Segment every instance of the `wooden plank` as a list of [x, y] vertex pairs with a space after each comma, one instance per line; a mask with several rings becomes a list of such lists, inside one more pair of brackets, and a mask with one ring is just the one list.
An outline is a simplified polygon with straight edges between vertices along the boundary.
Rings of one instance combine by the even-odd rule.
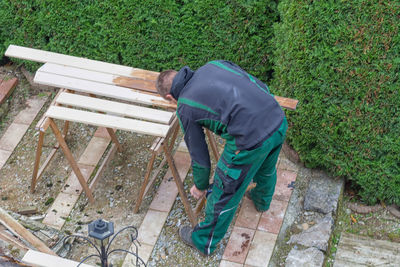
[[167, 125], [159, 124], [131, 119], [85, 111], [62, 107], [56, 106], [50, 106], [45, 115], [52, 118], [71, 121], [83, 123], [102, 127], [119, 129], [122, 130], [131, 131], [136, 133], [145, 134], [162, 137], [166, 136], [170, 127]]
[[70, 165], [79, 181], [87, 196], [90, 202], [90, 203], [94, 203], [94, 198], [91, 191], [88, 186], [73, 156], [62, 135], [57, 126], [53, 120], [50, 120], [50, 126], [60, 146], [63, 151], [65, 156], [70, 164]]
[[24, 244], [17, 238], [10, 234], [5, 231], [0, 231], [0, 239], [1, 239], [9, 243], [11, 243], [19, 249], [26, 251], [29, 250], [29, 247], [28, 247]]
[[74, 78], [48, 73], [43, 72], [39, 69], [36, 73], [34, 80], [36, 83], [58, 87], [70, 89], [76, 91], [92, 94], [99, 96], [103, 96], [127, 101], [137, 103], [148, 105], [154, 105], [166, 108], [177, 105], [172, 105], [169, 101], [165, 100], [161, 97], [148, 94], [141, 93], [128, 88], [96, 82]]
[[130, 77], [138, 78], [155, 81], [158, 75], [158, 72], [149, 71], [141, 69], [109, 63], [104, 62], [100, 61], [92, 60], [85, 58], [72, 56], [51, 52], [30, 48], [13, 45], [10, 45], [5, 53], [6, 56], [35, 61], [37, 62], [48, 63], [46, 62], [57, 64], [70, 66], [78, 68], [113, 74]]
[[40, 70], [43, 72], [66, 76], [76, 78], [108, 84], [146, 91], [158, 94], [155, 85], [155, 80], [144, 80], [142, 79], [117, 75], [79, 68], [69, 66], [50, 63], [46, 63], [46, 64], [42, 66]]
[[166, 124], [170, 123], [174, 113], [165, 111], [133, 105], [117, 102], [96, 98], [75, 94], [67, 93], [63, 93], [56, 99], [56, 103], [64, 105], [68, 105], [96, 111], [134, 118], [144, 120], [160, 123]]
[[5, 225], [8, 229], [12, 229], [14, 231], [20, 236], [37, 249], [42, 252], [44, 252], [53, 255], [57, 255], [40, 240], [29, 231], [26, 229], [17, 221], [1, 208], [0, 209], [0, 219], [3, 225]]
[[184, 207], [187, 215], [192, 226], [193, 227], [195, 227], [197, 223], [197, 218], [192, 209], [189, 201], [188, 201], [186, 193], [185, 193], [183, 184], [176, 166], [168, 148], [168, 144], [166, 142], [162, 145], [164, 152], [165, 156], [167, 160], [168, 164], [173, 176], [180, 195], [182, 203], [184, 204]]
[[297, 106], [298, 102], [299, 101], [295, 99], [285, 98], [287, 97], [274, 96], [276, 101], [283, 107], [291, 110], [295, 110]]
[[[76, 266], [80, 263], [71, 260], [59, 257], [56, 255], [50, 255], [36, 251], [32, 250], [28, 250], [28, 251], [24, 256], [22, 259], [22, 262], [32, 265], [36, 266], [45, 267], [55, 267], [53, 266], [62, 267], [67, 267]], [[81, 264], [79, 266], [86, 267], [94, 267], [94, 266], [86, 264]]]
[[382, 240], [377, 240], [344, 232], [342, 233], [335, 259], [334, 267], [343, 266], [397, 266], [400, 261], [400, 244]]
[[5, 80], [0, 79], [0, 104], [4, 103], [11, 94], [15, 88], [17, 84], [18, 80], [17, 78], [11, 78], [13, 79]]

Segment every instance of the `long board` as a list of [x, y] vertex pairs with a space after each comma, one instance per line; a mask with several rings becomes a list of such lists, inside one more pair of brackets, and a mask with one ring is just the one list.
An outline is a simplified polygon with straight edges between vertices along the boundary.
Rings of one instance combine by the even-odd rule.
[[85, 109], [98, 111], [103, 112], [108, 114], [112, 114], [154, 122], [159, 123], [166, 124], [170, 124], [174, 116], [174, 113], [166, 111], [149, 108], [117, 102], [102, 99], [75, 94], [68, 93], [62, 92], [56, 99], [56, 103], [61, 104], [66, 106], [70, 106], [77, 107]]
[[146, 91], [158, 94], [155, 85], [155, 81], [151, 80], [147, 80], [136, 78], [130, 77], [126, 77], [118, 75], [108, 73], [104, 73], [92, 70], [83, 69], [70, 66], [50, 63], [47, 63], [41, 67], [40, 71], [44, 72], [76, 78], [108, 84]]
[[155, 81], [158, 75], [158, 72], [149, 71], [141, 69], [109, 63], [89, 59], [85, 58], [72, 56], [25, 47], [13, 45], [10, 45], [4, 54], [9, 57], [13, 57], [28, 60], [44, 63], [52, 63], [70, 66], [78, 68], [92, 70], [100, 72], [113, 74], [130, 77], [139, 78], [147, 80], [151, 80]]
[[85, 111], [68, 108], [57, 106], [50, 106], [46, 113], [47, 117], [69, 121], [78, 122], [102, 127], [118, 129], [135, 132], [136, 133], [152, 135], [152, 136], [165, 137], [170, 129], [170, 125], [165, 125], [131, 119]]
[[164, 107], [173, 107], [175, 106], [168, 101], [163, 99], [162, 97], [138, 92], [128, 88], [112, 85], [91, 81], [54, 74], [43, 72], [39, 69], [36, 73], [34, 80], [34, 82], [41, 84], [63, 88], [69, 89], [76, 91], [108, 97], [127, 101], [137, 103], [148, 105], [152, 105]]

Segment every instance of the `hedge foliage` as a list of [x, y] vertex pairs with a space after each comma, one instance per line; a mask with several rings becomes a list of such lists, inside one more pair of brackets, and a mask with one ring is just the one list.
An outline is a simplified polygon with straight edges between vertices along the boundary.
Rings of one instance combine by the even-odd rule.
[[276, 25], [274, 86], [281, 94], [299, 99], [300, 105], [298, 111], [289, 113], [291, 128], [289, 132], [289, 140], [305, 162], [312, 167], [324, 167], [338, 175], [347, 177], [359, 186], [359, 192], [363, 200], [371, 204], [380, 200], [400, 205], [400, 77], [400, 15], [400, 1], [354, 0], [350, 1], [344, 0], [313, 1], [309, 0], [284, 0], [278, 5], [282, 23]]
[[227, 59], [238, 63], [263, 80], [269, 80], [272, 68], [271, 56], [272, 52], [270, 40], [273, 34], [272, 24], [278, 19], [276, 0], [253, 1], [233, 0], [229, 1], [213, 0], [192, 1], [188, 0], [156, 0], [152, 1], [130, 0], [107, 0], [103, 1], [83, 0], [31, 0], [27, 1], [1, 0], [0, 7], [0, 55], [4, 54], [6, 47], [10, 44], [14, 44], [120, 64], [158, 71], [169, 68], [177, 69], [186, 64], [195, 69], [210, 60], [219, 59]]

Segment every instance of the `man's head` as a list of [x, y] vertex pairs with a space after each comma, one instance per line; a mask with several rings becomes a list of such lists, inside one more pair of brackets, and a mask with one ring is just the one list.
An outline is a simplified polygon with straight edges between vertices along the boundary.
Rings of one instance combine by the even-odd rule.
[[170, 93], [172, 85], [173, 80], [177, 73], [177, 71], [173, 70], [167, 70], [162, 72], [161, 72], [158, 77], [156, 83], [156, 88], [158, 92], [163, 98], [168, 100], [172, 100], [171, 97], [172, 97]]

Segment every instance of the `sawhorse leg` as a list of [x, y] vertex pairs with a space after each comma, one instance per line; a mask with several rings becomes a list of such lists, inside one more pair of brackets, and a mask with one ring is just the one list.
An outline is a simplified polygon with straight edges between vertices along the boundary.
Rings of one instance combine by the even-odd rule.
[[157, 155], [157, 153], [156, 151], [152, 151], [152, 154], [149, 162], [148, 163], [146, 172], [143, 183], [140, 190], [139, 195], [136, 201], [136, 204], [134, 209], [134, 213], [137, 213], [139, 209], [143, 199], [146, 187], [149, 182], [149, 178], [152, 170], [153, 168], [154, 162]]
[[110, 136], [112, 140], [115, 144], [117, 148], [118, 152], [122, 153], [122, 148], [119, 142], [113, 129], [109, 128], [106, 128], [108, 133]]
[[64, 153], [74, 172], [80, 183], [88, 198], [90, 202], [90, 203], [94, 203], [94, 199], [92, 193], [87, 184], [76, 162], [73, 157], [71, 152], [66, 143], [60, 131], [54, 121], [50, 118], [49, 119], [51, 128], [56, 137], [56, 138]]
[[[50, 154], [47, 158], [45, 162], [43, 164], [40, 170], [39, 169], [40, 160], [42, 152], [42, 147], [43, 147], [45, 131], [47, 130], [48, 124], [47, 125], [44, 129], [39, 129], [39, 134], [38, 145], [37, 145], [33, 171], [30, 190], [32, 194], [35, 190], [35, 189], [37, 182], [41, 177], [43, 173], [50, 161], [52, 159], [59, 147], [59, 144], [57, 143]], [[63, 137], [65, 138], [67, 135], [69, 127], [69, 121], [65, 121], [64, 127], [63, 130]], [[48, 121], [48, 118], [44, 119]]]
[[170, 153], [169, 147], [167, 142], [164, 142], [162, 146], [169, 166], [178, 189], [180, 196], [185, 208], [187, 214], [191, 223], [192, 227], [193, 227], [197, 224], [197, 220], [196, 216], [193, 211], [185, 193], [183, 184], [173, 159]]
[[[157, 139], [155, 143], [151, 149], [152, 151], [152, 155], [149, 162], [148, 163], [143, 183], [140, 190], [139, 195], [136, 201], [136, 204], [134, 209], [134, 213], [137, 213], [139, 209], [142, 202], [143, 198], [147, 191], [149, 184], [151, 185], [154, 180], [155, 176], [153, 176], [151, 180], [149, 178], [153, 170], [154, 162], [157, 155], [159, 153], [160, 145], [166, 143], [169, 151], [172, 151], [173, 147], [179, 131], [179, 127], [175, 127], [173, 130], [173, 133], [171, 138], [161, 139]], [[164, 160], [161, 164], [159, 165], [163, 165]], [[158, 171], [156, 171], [155, 175], [156, 175]]]

